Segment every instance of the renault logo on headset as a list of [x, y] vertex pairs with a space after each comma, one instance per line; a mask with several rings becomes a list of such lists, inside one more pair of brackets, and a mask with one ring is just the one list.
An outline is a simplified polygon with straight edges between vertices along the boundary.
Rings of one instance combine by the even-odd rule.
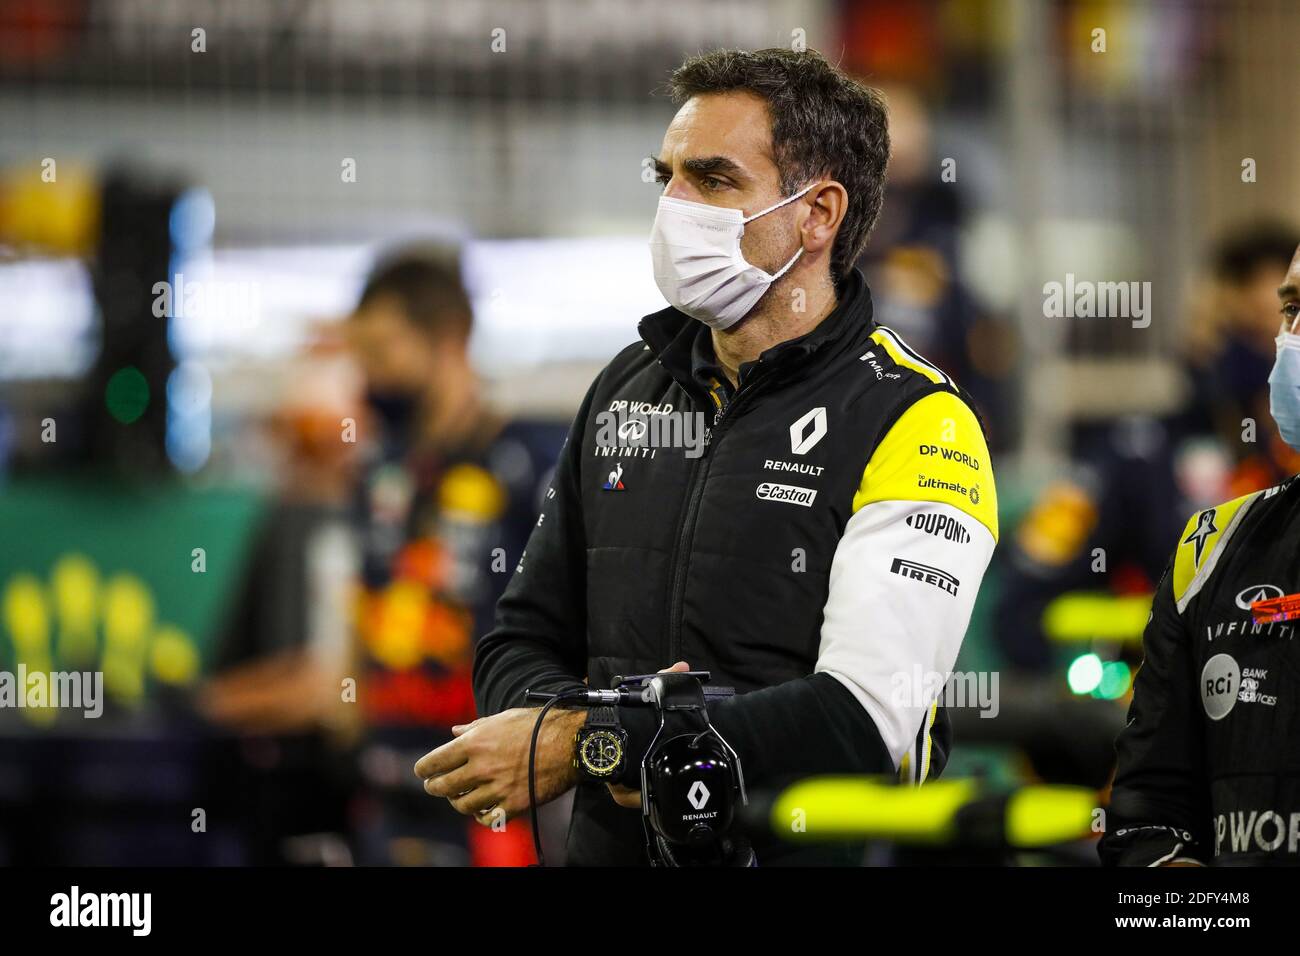
[[[816, 407], [809, 411], [790, 426], [791, 452], [796, 455], [803, 455], [812, 449], [827, 433], [826, 407]], [[805, 435], [805, 430], [811, 422], [812, 429]]]
[[690, 788], [688, 794], [688, 799], [694, 809], [698, 811], [703, 809], [707, 804], [710, 796], [709, 790], [701, 780], [697, 780]]

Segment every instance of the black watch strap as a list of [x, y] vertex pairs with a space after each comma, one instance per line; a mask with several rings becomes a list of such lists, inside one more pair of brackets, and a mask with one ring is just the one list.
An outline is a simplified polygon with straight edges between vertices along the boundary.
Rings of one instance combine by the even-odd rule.
[[591, 728], [616, 729], [620, 727], [616, 708], [608, 706], [589, 708], [585, 726]]

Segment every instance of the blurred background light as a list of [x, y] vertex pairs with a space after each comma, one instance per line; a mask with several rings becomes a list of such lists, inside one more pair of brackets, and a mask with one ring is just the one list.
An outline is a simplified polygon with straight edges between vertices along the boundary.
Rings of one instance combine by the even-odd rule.
[[150, 401], [150, 390], [145, 376], [135, 366], [128, 366], [117, 371], [108, 380], [104, 398], [106, 406], [112, 417], [122, 424], [130, 424], [136, 421], [145, 413]]
[[1090, 653], [1077, 657], [1069, 666], [1067, 674], [1067, 680], [1071, 690], [1076, 694], [1083, 695], [1092, 693], [1101, 683], [1103, 672], [1102, 662], [1096, 654]]

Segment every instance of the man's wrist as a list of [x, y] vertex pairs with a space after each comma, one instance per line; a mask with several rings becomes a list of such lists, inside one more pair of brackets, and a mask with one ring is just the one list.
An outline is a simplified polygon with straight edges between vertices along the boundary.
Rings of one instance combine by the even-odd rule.
[[587, 717], [587, 710], [579, 709], [571, 710], [556, 710], [548, 715], [546, 726], [555, 728], [556, 733], [567, 733], [570, 745], [578, 729], [582, 727]]
[[543, 732], [547, 738], [546, 754], [548, 762], [558, 769], [563, 769], [566, 779], [570, 785], [576, 784], [579, 776], [574, 761], [575, 747], [578, 732], [585, 722], [587, 715], [585, 710], [555, 710], [548, 714], [543, 727]]

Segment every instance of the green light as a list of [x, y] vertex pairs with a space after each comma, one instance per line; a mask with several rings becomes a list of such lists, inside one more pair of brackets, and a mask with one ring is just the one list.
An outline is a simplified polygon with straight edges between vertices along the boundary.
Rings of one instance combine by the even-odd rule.
[[1104, 699], [1112, 700], [1120, 698], [1128, 691], [1131, 681], [1131, 672], [1129, 666], [1122, 661], [1108, 661], [1103, 664], [1100, 682], [1095, 690], [1094, 695]]
[[147, 380], [141, 372], [133, 366], [126, 366], [113, 374], [107, 384], [105, 391], [105, 403], [110, 415], [117, 421], [123, 424], [130, 424], [138, 420], [147, 409], [150, 399], [150, 392]]
[[1102, 662], [1096, 654], [1088, 653], [1076, 658], [1070, 665], [1067, 675], [1067, 680], [1072, 691], [1076, 694], [1088, 694], [1092, 692], [1100, 685], [1103, 674]]

